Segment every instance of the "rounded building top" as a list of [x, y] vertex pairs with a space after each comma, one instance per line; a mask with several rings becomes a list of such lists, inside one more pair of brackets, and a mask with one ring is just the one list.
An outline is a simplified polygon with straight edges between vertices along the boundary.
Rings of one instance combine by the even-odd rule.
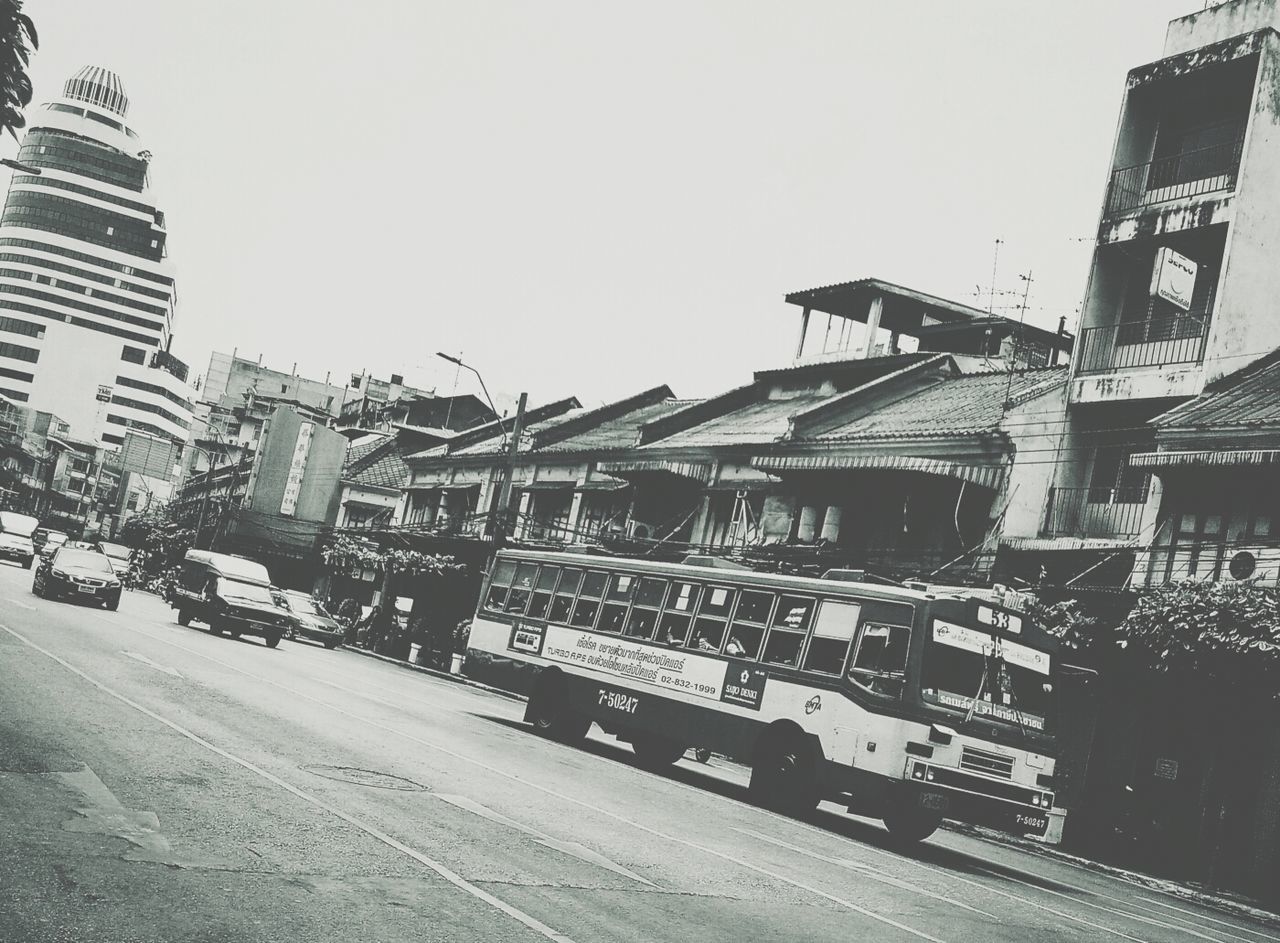
[[112, 112], [122, 117], [127, 115], [129, 101], [120, 78], [116, 73], [98, 66], [86, 66], [65, 82], [63, 95], [68, 99], [85, 102]]

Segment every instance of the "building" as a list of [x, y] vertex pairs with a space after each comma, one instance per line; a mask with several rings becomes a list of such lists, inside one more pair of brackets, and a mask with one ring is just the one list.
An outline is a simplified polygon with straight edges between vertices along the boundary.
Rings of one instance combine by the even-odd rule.
[[1272, 316], [1280, 275], [1269, 253], [1280, 237], [1276, 168], [1280, 166], [1280, 114], [1273, 105], [1280, 91], [1280, 12], [1272, 0], [1233, 0], [1170, 22], [1162, 58], [1128, 72], [1086, 288], [1059, 447], [1052, 455], [1057, 471], [1038, 530], [1012, 534], [1005, 542], [1008, 573], [1065, 583], [1083, 575], [1116, 586], [1127, 585], [1142, 548], [1155, 541], [1160, 518], [1161, 480], [1133, 456], [1155, 450], [1157, 433], [1149, 421], [1280, 346], [1280, 321]]
[[169, 353], [177, 298], [173, 271], [168, 258], [165, 219], [151, 192], [150, 153], [128, 121], [129, 100], [117, 75], [97, 67], [86, 67], [66, 82], [61, 97], [30, 111], [17, 160], [32, 171], [13, 173], [0, 222], [0, 394], [64, 418], [81, 440], [119, 447], [129, 429], [184, 442], [192, 419], [186, 367]]

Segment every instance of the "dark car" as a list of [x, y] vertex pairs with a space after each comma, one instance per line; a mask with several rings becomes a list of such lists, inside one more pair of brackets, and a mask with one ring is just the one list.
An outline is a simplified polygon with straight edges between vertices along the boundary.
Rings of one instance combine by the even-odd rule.
[[290, 638], [303, 638], [322, 643], [326, 649], [333, 649], [344, 641], [344, 632], [341, 626], [325, 609], [321, 603], [299, 591], [274, 591], [278, 604], [283, 605], [289, 613], [292, 626]]
[[276, 606], [272, 596], [268, 571], [260, 563], [242, 557], [192, 549], [188, 551], [183, 561], [181, 573], [170, 594], [170, 605], [177, 610], [177, 622], [185, 627], [195, 620], [204, 622], [214, 634], [228, 633], [235, 638], [245, 635], [260, 635], [268, 647], [276, 647], [290, 625], [290, 615]]
[[106, 555], [97, 551], [78, 548], [60, 547], [47, 556], [42, 556], [34, 574], [32, 592], [36, 596], [47, 599], [72, 599], [100, 604], [111, 611], [118, 609], [121, 596], [121, 583]]

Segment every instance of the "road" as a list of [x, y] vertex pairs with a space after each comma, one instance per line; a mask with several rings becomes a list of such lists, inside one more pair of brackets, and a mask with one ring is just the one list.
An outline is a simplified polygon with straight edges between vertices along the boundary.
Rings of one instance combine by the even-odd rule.
[[628, 749], [600, 735], [580, 749], [543, 741], [521, 726], [521, 703], [345, 652], [285, 641], [273, 651], [254, 638], [236, 641], [177, 626], [164, 604], [143, 593], [127, 593], [117, 613], [37, 599], [29, 594], [30, 572], [0, 565], [0, 941], [7, 943], [178, 941], [501, 941], [739, 943], [746, 941], [1175, 941], [1179, 943], [1280, 943], [1280, 931], [1057, 861], [961, 835], [942, 832], [908, 855], [891, 848], [881, 827], [826, 806], [809, 822], [793, 821], [747, 805], [741, 769], [683, 761], [663, 776], [631, 766]]

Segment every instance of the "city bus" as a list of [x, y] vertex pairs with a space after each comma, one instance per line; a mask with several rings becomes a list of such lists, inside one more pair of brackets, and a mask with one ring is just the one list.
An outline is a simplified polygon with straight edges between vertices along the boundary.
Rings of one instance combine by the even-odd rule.
[[925, 839], [947, 818], [1043, 838], [1060, 812], [1054, 805], [1054, 685], [1058, 668], [1056, 642], [1024, 614], [973, 591], [939, 592], [853, 581], [857, 574], [836, 572], [820, 579], [725, 568], [565, 553], [506, 550], [497, 554], [485, 580], [468, 641], [465, 673], [472, 678], [529, 696], [524, 719], [545, 735], [568, 743], [582, 740], [593, 723], [631, 747], [639, 764], [653, 769], [675, 763], [692, 746], [749, 762], [751, 800], [779, 812], [802, 813], [823, 800], [837, 800], [855, 814], [882, 819], [892, 836], [906, 843]]

